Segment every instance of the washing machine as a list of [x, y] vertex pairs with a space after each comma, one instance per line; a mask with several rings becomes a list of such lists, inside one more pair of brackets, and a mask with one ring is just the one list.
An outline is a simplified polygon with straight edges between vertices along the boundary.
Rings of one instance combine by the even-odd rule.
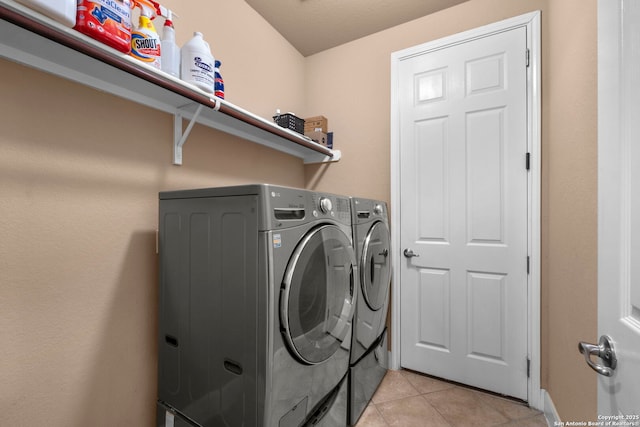
[[[348, 197], [262, 184], [244, 186], [161, 192], [159, 204], [159, 267], [158, 383], [157, 426], [235, 426], [295, 427], [306, 424], [339, 426], [347, 423], [347, 399], [346, 378], [348, 374], [352, 323], [357, 295], [355, 253], [352, 242], [350, 201]], [[329, 418], [342, 421], [335, 425]]]
[[385, 202], [362, 198], [352, 197], [351, 201], [353, 238], [358, 264], [358, 290], [351, 348], [349, 379], [349, 424], [355, 424], [378, 387], [387, 370], [388, 362], [386, 319], [388, 310], [391, 274], [390, 237], [387, 206]]

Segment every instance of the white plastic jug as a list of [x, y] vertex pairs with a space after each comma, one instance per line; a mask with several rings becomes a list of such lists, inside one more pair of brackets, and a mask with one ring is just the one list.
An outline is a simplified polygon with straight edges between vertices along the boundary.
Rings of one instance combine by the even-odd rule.
[[194, 32], [194, 37], [181, 47], [181, 79], [188, 83], [192, 84], [209, 93], [213, 93], [215, 80], [214, 69], [214, 58], [210, 51], [209, 45], [203, 39], [202, 33], [198, 32]]
[[68, 27], [74, 27], [76, 22], [76, 10], [77, 4], [76, 0], [16, 0], [16, 1], [29, 7], [59, 22]]

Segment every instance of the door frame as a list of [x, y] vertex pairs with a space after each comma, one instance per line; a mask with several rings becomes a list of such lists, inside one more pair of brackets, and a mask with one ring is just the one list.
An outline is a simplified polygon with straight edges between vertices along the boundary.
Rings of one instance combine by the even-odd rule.
[[[526, 27], [529, 68], [527, 75], [527, 123], [528, 151], [530, 155], [530, 172], [528, 176], [528, 249], [530, 260], [530, 273], [528, 277], [528, 355], [530, 362], [530, 373], [528, 383], [528, 402], [531, 407], [543, 410], [544, 398], [540, 385], [540, 275], [541, 197], [540, 193], [541, 171], [541, 11], [535, 11], [392, 53], [391, 58], [391, 116], [390, 120], [391, 140], [391, 195], [392, 265], [399, 266], [402, 261], [401, 253], [400, 228], [401, 209], [400, 200], [400, 163], [399, 68], [402, 61], [418, 55], [445, 48], [483, 37], [521, 27]], [[400, 345], [401, 327], [400, 322], [401, 280], [399, 268], [394, 268], [392, 277], [391, 340], [390, 369], [400, 369]], [[527, 53], [523, 52], [523, 62]]]

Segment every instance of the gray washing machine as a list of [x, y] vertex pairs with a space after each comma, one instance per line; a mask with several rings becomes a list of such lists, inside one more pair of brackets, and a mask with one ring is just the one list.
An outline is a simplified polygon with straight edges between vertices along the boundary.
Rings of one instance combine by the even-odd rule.
[[353, 235], [358, 263], [358, 290], [351, 348], [349, 380], [349, 424], [355, 424], [378, 387], [387, 370], [388, 360], [386, 321], [388, 309], [391, 272], [390, 237], [387, 206], [385, 202], [355, 197], [351, 199]]
[[165, 192], [160, 193], [159, 242], [160, 269], [159, 276], [158, 385], [157, 426], [248, 426], [285, 427], [309, 424], [336, 427], [347, 423], [347, 388], [352, 322], [356, 299], [356, 264], [352, 241], [350, 202], [347, 197], [267, 185], [242, 186]]

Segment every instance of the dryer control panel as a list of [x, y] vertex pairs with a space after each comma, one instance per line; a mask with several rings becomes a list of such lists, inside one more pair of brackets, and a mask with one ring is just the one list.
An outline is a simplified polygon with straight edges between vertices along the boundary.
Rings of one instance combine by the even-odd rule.
[[360, 224], [379, 220], [388, 221], [387, 206], [385, 202], [367, 199], [357, 198], [353, 198], [354, 203], [352, 209], [353, 207], [354, 224]]

